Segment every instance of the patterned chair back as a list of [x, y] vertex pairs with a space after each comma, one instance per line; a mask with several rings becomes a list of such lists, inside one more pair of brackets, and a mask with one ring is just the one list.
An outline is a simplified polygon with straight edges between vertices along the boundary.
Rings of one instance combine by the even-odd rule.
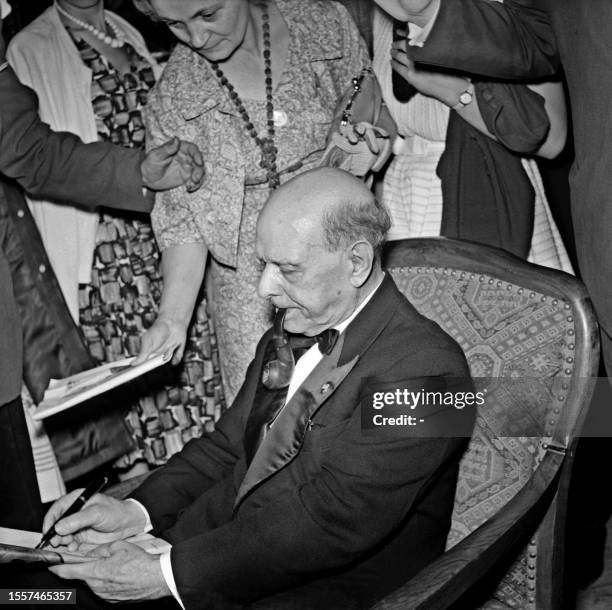
[[[486, 391], [486, 401], [478, 410], [475, 428], [468, 448], [461, 461], [451, 528], [447, 542], [448, 550], [490, 518], [515, 495], [534, 474], [547, 450], [553, 445], [565, 452], [580, 428], [592, 390], [589, 378], [595, 376], [598, 356], [596, 326], [584, 292], [579, 282], [567, 275], [528, 264], [499, 250], [442, 238], [407, 240], [389, 243], [385, 253], [385, 264], [401, 290], [420, 312], [437, 323], [458, 342], [464, 351], [478, 390]], [[552, 574], [543, 575], [543, 567], [538, 565], [543, 545], [558, 544], [539, 533], [533, 536], [498, 584], [486, 608], [542, 608], [538, 579], [552, 579]], [[557, 493], [548, 513], [567, 500]], [[558, 569], [546, 560], [546, 570]]]

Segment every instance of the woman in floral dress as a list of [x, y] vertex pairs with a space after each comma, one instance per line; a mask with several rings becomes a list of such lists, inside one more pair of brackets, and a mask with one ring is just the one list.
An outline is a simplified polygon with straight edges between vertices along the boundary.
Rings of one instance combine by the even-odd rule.
[[194, 141], [204, 153], [207, 175], [203, 188], [192, 194], [181, 188], [159, 195], [153, 213], [153, 224], [163, 255], [164, 290], [158, 319], [143, 340], [143, 352], [175, 349], [180, 357], [187, 325], [193, 311], [208, 258], [212, 304], [226, 395], [230, 403], [240, 387], [259, 338], [270, 325], [272, 307], [257, 295], [259, 269], [255, 249], [255, 228], [257, 216], [273, 188], [297, 174], [319, 165], [338, 100], [369, 61], [366, 48], [344, 6], [324, 0], [280, 0], [264, 2], [244, 0], [136, 0], [136, 5], [156, 19], [165, 22], [180, 40], [149, 100], [146, 113], [149, 145], [155, 145], [170, 134]]

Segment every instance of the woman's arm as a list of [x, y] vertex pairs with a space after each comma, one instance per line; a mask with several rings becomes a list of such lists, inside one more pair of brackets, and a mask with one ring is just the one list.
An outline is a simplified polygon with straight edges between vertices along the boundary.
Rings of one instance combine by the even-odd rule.
[[192, 317], [197, 297], [203, 280], [207, 254], [206, 246], [201, 243], [188, 243], [166, 248], [162, 254], [162, 272], [164, 284], [158, 316], [154, 324], [142, 337], [142, 347], [136, 363], [146, 360], [153, 353], [173, 352], [173, 363], [178, 364], [182, 358], [185, 346], [188, 327]]
[[[416, 68], [414, 64], [405, 53], [405, 44], [401, 42], [394, 42], [392, 50], [392, 68], [423, 94], [437, 99], [451, 108], [455, 108], [459, 115], [470, 124], [490, 138], [497, 140], [487, 127], [484, 121], [475, 95], [473, 93], [473, 101], [464, 106], [457, 106], [460, 100], [460, 95], [469, 88], [469, 79], [453, 74], [421, 70]], [[550, 123], [550, 127], [544, 140], [534, 154], [547, 158], [554, 158], [563, 150], [567, 134], [566, 108], [563, 88], [560, 82], [548, 82], [541, 84], [528, 86], [528, 88], [542, 96], [544, 100], [544, 107]]]

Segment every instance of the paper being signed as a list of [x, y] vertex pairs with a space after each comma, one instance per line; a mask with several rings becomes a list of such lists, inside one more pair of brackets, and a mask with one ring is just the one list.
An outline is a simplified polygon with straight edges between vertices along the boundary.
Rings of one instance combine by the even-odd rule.
[[[62, 563], [82, 563], [96, 560], [96, 558], [87, 556], [88, 552], [94, 549], [96, 545], [81, 545], [78, 550], [74, 551], [69, 550], [65, 547], [38, 549], [34, 548], [41, 539], [42, 533], [0, 527], [0, 564], [13, 561], [40, 562], [50, 565], [54, 565]], [[147, 534], [140, 534], [126, 539], [126, 541], [135, 544], [150, 554], [161, 554], [170, 550], [171, 545], [166, 541]]]

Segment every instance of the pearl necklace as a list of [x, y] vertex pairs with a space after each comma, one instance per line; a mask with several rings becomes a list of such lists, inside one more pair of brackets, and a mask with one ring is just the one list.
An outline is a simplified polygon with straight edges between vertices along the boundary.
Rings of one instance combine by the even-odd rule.
[[267, 130], [267, 137], [259, 136], [241, 99], [233, 86], [221, 70], [217, 62], [211, 62], [211, 66], [221, 85], [227, 89], [232, 102], [236, 107], [246, 126], [248, 132], [261, 151], [260, 167], [266, 170], [267, 181], [273, 190], [280, 185], [280, 180], [277, 165], [277, 149], [274, 142], [275, 131], [271, 61], [271, 43], [269, 17], [267, 2], [260, 3], [262, 14], [262, 31], [266, 100]]
[[109, 27], [112, 30], [113, 36], [109, 35], [92, 25], [76, 17], [67, 11], [56, 2], [55, 7], [59, 13], [89, 32], [98, 39], [114, 49], [124, 46], [125, 42], [122, 36], [117, 30], [111, 21], [105, 18], [105, 22]]

